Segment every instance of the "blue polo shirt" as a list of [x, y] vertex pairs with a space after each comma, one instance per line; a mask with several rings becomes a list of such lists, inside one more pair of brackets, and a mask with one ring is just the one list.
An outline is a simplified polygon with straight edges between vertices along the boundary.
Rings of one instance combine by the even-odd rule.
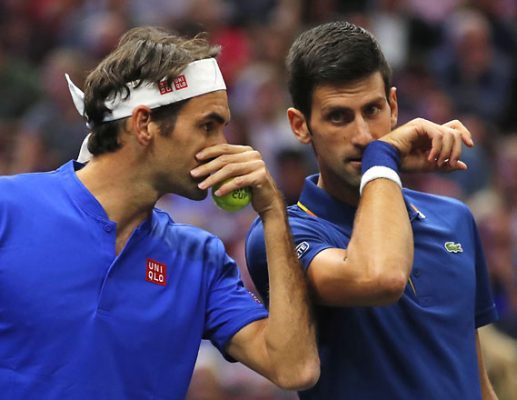
[[[313, 389], [300, 393], [300, 399], [341, 399], [452, 400], [481, 399], [475, 337], [476, 328], [491, 322], [496, 318], [495, 307], [491, 297], [485, 262], [473, 217], [465, 205], [456, 200], [404, 189], [404, 195], [414, 234], [415, 251], [411, 279], [399, 301], [393, 305], [380, 307], [317, 307], [319, 349], [322, 366], [320, 381]], [[356, 209], [336, 200], [316, 185], [318, 176], [307, 177], [300, 199], [301, 207], [297, 205], [289, 206], [288, 215], [298, 255], [303, 267], [307, 269], [315, 255], [327, 248], [346, 248], [350, 239]], [[252, 226], [247, 239], [246, 255], [251, 276], [262, 296], [267, 298], [267, 268], [262, 225], [257, 219]]]
[[248, 323], [268, 316], [264, 307], [255, 301], [241, 283], [236, 265], [228, 256], [221, 241], [209, 233], [191, 226], [174, 223], [167, 214], [157, 210], [135, 230], [120, 255], [115, 254], [116, 224], [109, 220], [103, 208], [77, 178], [74, 169], [80, 168], [79, 164], [70, 162], [54, 172], [29, 174], [0, 178], [0, 398], [5, 399], [96, 399], [116, 400], [121, 399], [184, 399], [202, 338], [209, 339], [222, 352], [232, 336]]

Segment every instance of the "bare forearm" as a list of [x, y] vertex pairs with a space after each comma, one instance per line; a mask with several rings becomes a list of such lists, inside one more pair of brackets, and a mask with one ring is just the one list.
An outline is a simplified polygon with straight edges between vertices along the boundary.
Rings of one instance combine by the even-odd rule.
[[319, 360], [316, 346], [314, 321], [311, 314], [311, 307], [308, 294], [306, 279], [296, 256], [287, 222], [285, 209], [283, 205], [261, 216], [263, 221], [269, 276], [269, 317], [267, 326], [264, 333], [267, 351], [272, 363], [279, 372], [278, 380], [286, 382], [297, 376], [308, 376], [307, 382], [309, 386], [315, 383], [308, 377], [315, 377], [314, 370], [319, 368]]
[[367, 184], [362, 195], [355, 221], [353, 234], [348, 248], [346, 262], [352, 265], [351, 269], [355, 271], [361, 271], [361, 278], [366, 282], [372, 282], [372, 290], [380, 288], [379, 292], [371, 294], [369, 299], [373, 304], [394, 301], [399, 297], [408, 280], [413, 259], [413, 236], [407, 210], [399, 186], [387, 179], [378, 179]]
[[485, 400], [498, 400], [497, 394], [495, 392], [490, 382], [486, 382], [488, 383], [486, 385], [482, 387], [482, 399]]
[[260, 216], [264, 225], [265, 237], [270, 284], [270, 318], [255, 321], [241, 328], [227, 344], [226, 349], [231, 356], [268, 378], [280, 386], [289, 389], [301, 389], [314, 385], [319, 375], [319, 359], [315, 342], [315, 328], [310, 313], [305, 280], [297, 260], [287, 225], [285, 205], [278, 190], [259, 153], [248, 146], [241, 146], [222, 143], [204, 149], [195, 156], [202, 164], [190, 171], [193, 177], [207, 177], [198, 185], [202, 190], [221, 183], [216, 193], [223, 196], [234, 190], [247, 187], [252, 189], [252, 206]]
[[499, 400], [492, 386], [484, 363], [479, 336], [479, 334], [476, 330], [476, 349], [478, 360], [478, 364], [482, 397], [483, 400]]
[[[399, 185], [389, 180], [399, 181], [395, 173], [399, 170], [434, 171], [438, 170], [447, 171], [466, 169], [466, 165], [459, 160], [462, 142], [468, 145], [472, 145], [470, 134], [457, 120], [441, 126], [421, 119], [417, 119], [400, 127], [376, 141], [369, 143], [364, 152], [362, 160], [363, 180], [368, 177], [369, 173], [382, 178], [371, 181], [364, 187], [354, 225], [354, 230], [347, 252], [348, 262], [354, 267], [362, 268], [366, 275], [359, 276], [367, 282], [373, 282], [371, 301], [392, 302], [400, 296], [408, 280], [413, 259], [413, 242], [412, 231], [406, 208]], [[374, 169], [380, 167], [391, 171], [391, 175]], [[381, 288], [378, 299], [375, 295], [375, 287]]]

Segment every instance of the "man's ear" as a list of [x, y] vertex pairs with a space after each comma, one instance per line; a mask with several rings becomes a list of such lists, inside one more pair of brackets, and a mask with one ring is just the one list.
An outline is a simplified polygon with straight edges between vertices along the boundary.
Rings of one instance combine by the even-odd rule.
[[392, 87], [390, 90], [388, 101], [389, 102], [391, 115], [390, 117], [391, 121], [391, 129], [393, 129], [396, 127], [398, 118], [398, 110], [397, 91], [396, 87]]
[[308, 123], [303, 113], [299, 110], [295, 108], [291, 107], [287, 111], [287, 115], [290, 126], [292, 131], [299, 142], [303, 144], [309, 144], [312, 140], [312, 138], [309, 130], [307, 124]]
[[150, 142], [156, 129], [156, 124], [152, 123], [151, 116], [151, 108], [141, 105], [136, 107], [133, 112], [130, 118], [130, 122], [132, 125], [135, 136], [139, 144], [143, 146], [147, 146]]

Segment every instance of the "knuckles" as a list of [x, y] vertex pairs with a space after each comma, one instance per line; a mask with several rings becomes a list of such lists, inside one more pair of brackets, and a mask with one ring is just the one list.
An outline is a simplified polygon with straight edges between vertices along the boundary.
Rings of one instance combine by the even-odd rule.
[[225, 154], [218, 157], [218, 161], [225, 166], [229, 164], [231, 161], [230, 156], [226, 154]]

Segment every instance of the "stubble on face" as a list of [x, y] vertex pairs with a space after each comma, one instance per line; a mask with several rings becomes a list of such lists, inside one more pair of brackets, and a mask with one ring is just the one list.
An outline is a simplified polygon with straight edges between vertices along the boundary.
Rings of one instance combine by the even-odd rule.
[[204, 180], [206, 176], [194, 177], [189, 173], [195, 168], [212, 160], [199, 161], [195, 155], [205, 148], [225, 142], [223, 130], [224, 126], [229, 120], [230, 116], [226, 91], [218, 91], [192, 98], [183, 107], [178, 114], [174, 130], [163, 141], [163, 146], [166, 150], [165, 163], [169, 165], [164, 169], [165, 173], [163, 178], [167, 180], [169, 185], [168, 192], [176, 194], [196, 201], [205, 199], [208, 194], [208, 189], [199, 189], [198, 184]]
[[363, 80], [342, 86], [320, 86], [314, 90], [310, 126], [310, 132], [312, 139], [312, 145], [316, 155], [320, 169], [320, 177], [318, 185], [334, 196], [348, 203], [354, 203], [358, 200], [361, 177], [361, 160], [362, 154], [368, 143], [382, 136], [391, 130], [392, 111], [391, 104], [386, 97], [385, 86], [380, 73], [376, 73]]
[[337, 198], [348, 203], [355, 203], [359, 197], [359, 190], [361, 178], [361, 171], [360, 162], [356, 165], [352, 165], [345, 155], [336, 162], [330, 162], [322, 160], [320, 156], [316, 152], [320, 169], [320, 176], [317, 185]]

